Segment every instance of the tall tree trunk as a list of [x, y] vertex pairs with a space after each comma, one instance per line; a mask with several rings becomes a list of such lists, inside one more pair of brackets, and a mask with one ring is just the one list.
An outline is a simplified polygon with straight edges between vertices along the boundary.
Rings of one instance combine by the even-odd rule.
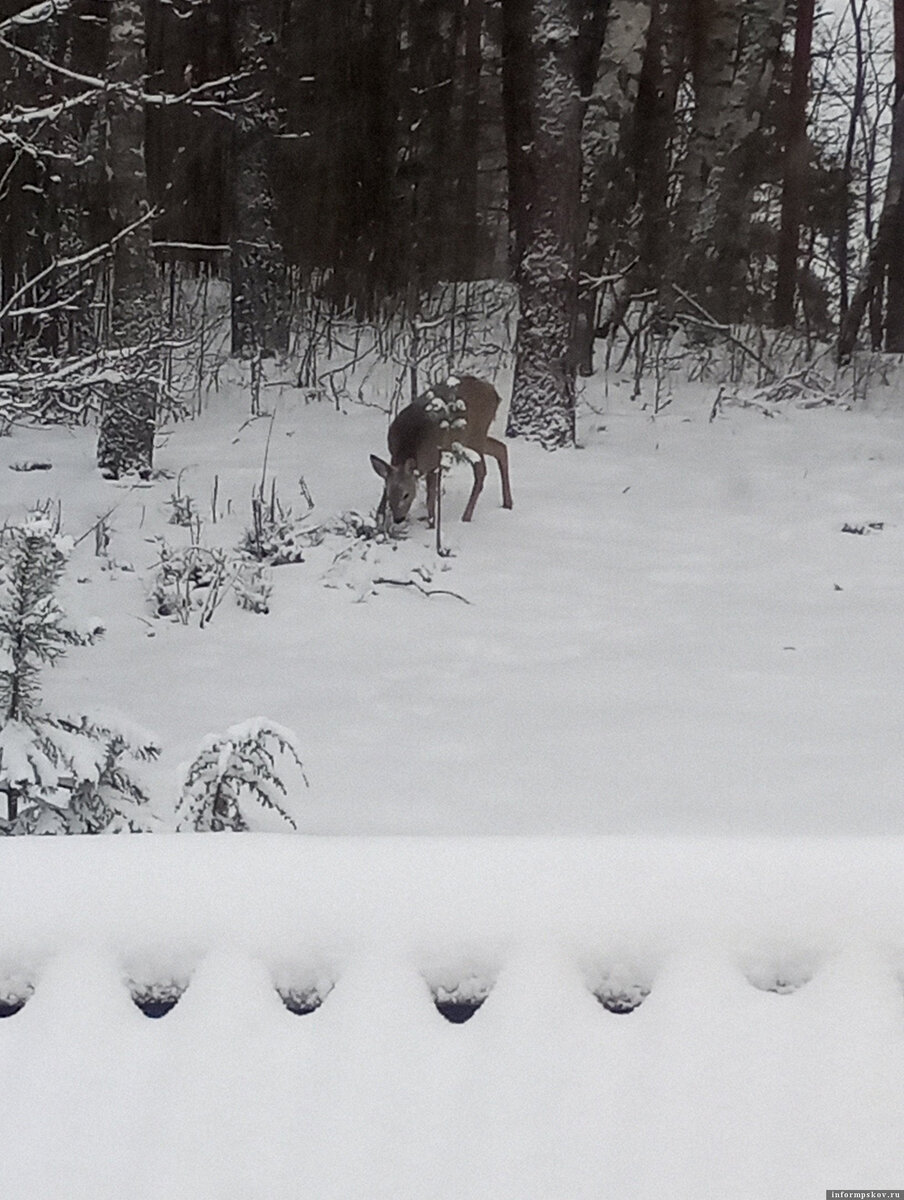
[[587, 31], [581, 84], [587, 103], [582, 130], [582, 204], [586, 215], [581, 253], [581, 272], [589, 281], [579, 293], [578, 323], [575, 333], [575, 354], [581, 374], [592, 375], [598, 289], [591, 281], [605, 272], [612, 248], [615, 230], [622, 230], [636, 194], [636, 177], [630, 168], [627, 130], [635, 116], [651, 16], [651, 3], [632, 0], [613, 0], [600, 5], [595, 16], [598, 26]]
[[408, 266], [405, 282], [413, 297], [452, 273], [448, 233], [453, 224], [457, 164], [449, 152], [453, 118], [455, 69], [464, 9], [457, 0], [407, 0], [407, 51], [403, 66], [405, 86], [401, 108], [401, 150], [396, 167], [396, 186], [399, 202], [398, 209], [408, 233], [399, 243], [407, 249]]
[[843, 164], [844, 205], [838, 237], [836, 256], [839, 276], [839, 303], [841, 318], [845, 316], [850, 303], [849, 282], [849, 245], [852, 202], [850, 193], [853, 176], [854, 151], [856, 143], [858, 127], [861, 120], [866, 88], [866, 63], [863, 44], [863, 22], [867, 0], [848, 0], [854, 34], [855, 78], [846, 134]]
[[669, 206], [669, 195], [672, 177], [672, 147], [675, 135], [675, 114], [678, 92], [686, 68], [687, 0], [654, 0], [646, 52], [639, 87], [637, 108], [630, 154], [636, 177], [641, 220], [639, 246], [639, 281], [641, 288], [655, 288], [666, 295], [670, 255], [671, 216]]
[[503, 0], [504, 44], [503, 78], [510, 173], [510, 222], [514, 233], [515, 271], [519, 300], [513, 391], [507, 430], [509, 436], [524, 436], [551, 449], [575, 442], [576, 372], [572, 344], [577, 308], [577, 282], [581, 192], [581, 127], [585, 102], [579, 93], [579, 36], [584, 6], [582, 0]]
[[[890, 243], [888, 255], [885, 318], [885, 347], [887, 351], [897, 353], [904, 352], [904, 202], [899, 200], [897, 211], [890, 237]], [[904, 93], [904, 0], [894, 0], [895, 82], [895, 105], [900, 107]]]
[[793, 327], [799, 250], [800, 228], [804, 207], [808, 153], [807, 114], [815, 8], [815, 0], [797, 0], [797, 9], [792, 69], [787, 110], [780, 235], [778, 248], [774, 319], [777, 327]]
[[674, 243], [674, 279], [693, 289], [718, 319], [737, 318], [747, 265], [751, 197], [758, 179], [753, 167], [757, 156], [756, 137], [760, 127], [782, 32], [786, 0], [748, 0], [742, 5], [733, 0], [694, 0], [690, 14], [690, 27], [694, 36], [691, 58], [694, 80], [695, 102], [688, 145], [681, 176], [681, 191], [676, 215]]
[[[157, 337], [160, 312], [157, 272], [152, 258], [150, 221], [117, 242], [112, 267], [110, 342], [119, 350], [129, 348], [131, 361], [124, 381], [109, 383], [102, 407], [97, 454], [98, 468], [111, 479], [134, 470], [146, 478], [152, 470], [160, 364], [152, 345]], [[146, 84], [144, 11], [141, 0], [111, 0], [109, 11], [109, 74], [113, 87], [106, 101], [106, 165], [108, 173], [110, 229], [116, 235], [137, 221], [148, 211], [148, 193], [144, 154], [145, 116], [140, 94]]]
[[[863, 317], [881, 294], [887, 268], [896, 249], [901, 252], [901, 225], [904, 206], [904, 0], [895, 0], [894, 7], [895, 24], [896, 100], [893, 113], [891, 151], [885, 196], [882, 209], [864, 269], [847, 311], [841, 320], [836, 352], [840, 365], [849, 362], [853, 354]], [[888, 304], [900, 304], [902, 292], [899, 275], [894, 291], [889, 287]], [[896, 339], [900, 317], [896, 314], [893, 318]], [[886, 329], [890, 323], [887, 309]]]
[[456, 194], [456, 228], [455, 279], [472, 281], [476, 276], [478, 257], [479, 216], [478, 211], [478, 176], [480, 157], [480, 105], [483, 62], [482, 41], [486, 0], [465, 0], [464, 27], [464, 52], [461, 112], [459, 166]]
[[255, 97], [249, 100], [235, 126], [233, 153], [233, 220], [231, 242], [231, 321], [233, 355], [253, 358], [287, 351], [289, 334], [288, 284], [285, 257], [277, 236], [271, 175], [271, 139], [276, 118], [272, 103], [275, 72], [275, 51], [280, 39], [280, 0], [235, 0], [232, 9], [233, 54], [240, 71], [248, 76], [246, 85]]

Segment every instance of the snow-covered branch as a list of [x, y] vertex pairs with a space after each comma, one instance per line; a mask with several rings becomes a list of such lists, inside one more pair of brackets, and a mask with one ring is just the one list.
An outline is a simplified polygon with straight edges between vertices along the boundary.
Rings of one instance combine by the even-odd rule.
[[34, 276], [23, 283], [9, 298], [0, 311], [0, 322], [10, 318], [20, 300], [57, 272], [76, 268], [80, 270], [109, 254], [119, 242], [131, 235], [135, 230], [159, 216], [159, 209], [149, 209], [146, 213], [113, 236], [109, 242], [91, 248], [78, 255], [56, 260]]
[[19, 13], [13, 15], [0, 22], [0, 36], [19, 28], [31, 26], [39, 24], [53, 17], [58, 16], [69, 10], [72, 4], [72, 0], [42, 0], [42, 2], [33, 5]]
[[147, 106], [164, 107], [183, 105], [220, 110], [245, 105], [257, 98], [259, 93], [229, 97], [211, 95], [215, 90], [236, 85], [249, 77], [247, 73], [230, 74], [192, 86], [179, 93], [153, 92], [124, 83], [111, 83], [101, 78], [74, 71], [46, 57], [3, 36], [0, 25], [0, 47], [12, 54], [23, 58], [46, 71], [91, 89], [70, 100], [41, 109], [29, 110], [11, 116], [7, 114], [0, 115], [0, 120], [8, 125], [38, 120], [53, 120], [68, 108], [85, 102], [101, 94], [122, 93]]
[[[97, 99], [103, 90], [103, 85], [98, 86], [94, 86], [74, 96], [44, 107], [20, 110], [12, 113], [0, 113], [0, 127], [12, 128], [44, 122], [54, 122], [65, 112]], [[117, 85], [111, 85], [110, 90], [115, 90]], [[0, 140], [4, 136], [0, 131]]]

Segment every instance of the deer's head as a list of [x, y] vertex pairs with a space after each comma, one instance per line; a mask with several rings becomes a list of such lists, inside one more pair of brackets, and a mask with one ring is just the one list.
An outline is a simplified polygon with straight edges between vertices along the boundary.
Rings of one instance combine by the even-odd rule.
[[415, 459], [408, 459], [396, 466], [391, 465], [375, 455], [371, 455], [370, 460], [374, 470], [384, 481], [384, 491], [379, 510], [381, 515], [385, 515], [387, 508], [394, 522], [399, 523], [405, 520], [415, 499], [417, 487], [416, 464]]

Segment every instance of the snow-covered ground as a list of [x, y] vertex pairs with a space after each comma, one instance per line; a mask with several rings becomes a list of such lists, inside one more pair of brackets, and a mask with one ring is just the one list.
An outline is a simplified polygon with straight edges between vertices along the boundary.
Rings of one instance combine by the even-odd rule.
[[[302, 564], [275, 569], [270, 615], [246, 613], [227, 599], [206, 628], [151, 618], [147, 602], [158, 535], [184, 545], [188, 531], [167, 523], [173, 492], [195, 498], [206, 544], [236, 545], [264, 465], [283, 502], [301, 511], [300, 475], [316, 501], [310, 526], [374, 506], [380, 491], [367, 454], [384, 448], [385, 418], [376, 408], [308, 403], [292, 389], [268, 389], [269, 418], [247, 422], [247, 394], [226, 386], [199, 420], [172, 429], [157, 459], [170, 476], [140, 487], [97, 478], [91, 430], [18, 430], [0, 441], [0, 519], [18, 518], [34, 501], [60, 501], [64, 531], [79, 538], [62, 601], [75, 620], [100, 619], [108, 634], [43, 676], [51, 710], [112, 710], [157, 732], [165, 750], [150, 775], [156, 811], [171, 814], [177, 770], [206, 735], [263, 715], [297, 732], [310, 789], [294, 786], [289, 803], [302, 834], [0, 839], [0, 999], [33, 992], [22, 1010], [0, 1022], [0, 1084], [8, 1112], [0, 1134], [0, 1194], [31, 1200], [460, 1200], [595, 1200], [599, 1197], [779, 1200], [842, 1188], [892, 1188], [904, 1182], [904, 815], [903, 638], [904, 425], [891, 387], [854, 411], [784, 407], [772, 417], [728, 407], [710, 423], [713, 391], [690, 389], [654, 419], [618, 387], [589, 386], [579, 450], [549, 454], [523, 443], [511, 446], [514, 511], [501, 510], [494, 464], [472, 525], [447, 522], [450, 557], [438, 559], [422, 522], [396, 543], [359, 543], [329, 532]], [[158, 996], [187, 986], [174, 1010], [155, 1022], [132, 1005], [129, 990]], [[466, 1025], [446, 1022], [430, 995], [488, 999]], [[112, 508], [108, 558], [95, 557], [91, 524]], [[456, 518], [468, 494], [467, 470], [456, 470], [445, 507]], [[277, 989], [301, 1003], [324, 1002], [307, 1016], [287, 1011]], [[8, 470], [31, 461], [51, 462], [47, 471]]]
[[[552, 454], [516, 443], [511, 451], [515, 509], [502, 509], [493, 463], [474, 523], [457, 521], [467, 495], [468, 468], [457, 467], [446, 498], [448, 559], [436, 559], [431, 533], [418, 521], [399, 545], [368, 547], [365, 557], [346, 537], [330, 536], [304, 562], [274, 571], [274, 591], [269, 616], [245, 613], [227, 599], [206, 629], [151, 619], [146, 599], [157, 549], [149, 539], [163, 534], [172, 545], [188, 542], [188, 530], [167, 523], [171, 495], [192, 496], [204, 523], [201, 542], [234, 546], [249, 523], [252, 487], [260, 480], [271, 422], [244, 424], [248, 400], [238, 389], [215, 396], [202, 420], [175, 426], [157, 457], [171, 474], [147, 487], [107, 483], [93, 472], [93, 433], [87, 430], [19, 431], [1, 440], [2, 518], [22, 514], [34, 499], [62, 499], [64, 530], [77, 537], [111, 507], [112, 560], [137, 568], [105, 570], [89, 535], [77, 547], [66, 598], [74, 617], [102, 619], [109, 633], [96, 648], [75, 651], [44, 680], [48, 705], [113, 709], [157, 733], [165, 747], [155, 784], [160, 803], [171, 801], [177, 764], [191, 758], [206, 734], [264, 715], [295, 731], [302, 749], [311, 789], [297, 798], [301, 830], [318, 833], [904, 833], [904, 420], [890, 406], [894, 390], [876, 386], [877, 411], [783, 409], [773, 420], [749, 410], [729, 410], [709, 423], [712, 394], [698, 388], [653, 419], [627, 399], [627, 390], [591, 384], [586, 397], [599, 412], [582, 421], [583, 449]], [[303, 474], [316, 505], [309, 523], [328, 522], [350, 509], [367, 512], [380, 495], [368, 452], [383, 451], [386, 419], [377, 409], [304, 403], [296, 391], [267, 393], [272, 412], [267, 474], [284, 503], [303, 511], [297, 480]], [[412, 580], [458, 594], [426, 596], [373, 578]], [[45, 459], [49, 472], [11, 472], [7, 464]], [[882, 522], [882, 531], [841, 532]], [[218, 521], [210, 519], [216, 476]]]

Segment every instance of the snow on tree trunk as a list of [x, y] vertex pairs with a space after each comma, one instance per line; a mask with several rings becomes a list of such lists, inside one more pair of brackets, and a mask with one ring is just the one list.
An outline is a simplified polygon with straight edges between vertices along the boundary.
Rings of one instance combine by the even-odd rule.
[[237, 0], [232, 9], [233, 53], [242, 74], [248, 77], [247, 87], [253, 94], [237, 118], [234, 129], [233, 162], [233, 225], [231, 241], [231, 324], [232, 354], [251, 358], [287, 351], [289, 332], [288, 282], [285, 259], [276, 231], [274, 198], [271, 183], [271, 139], [276, 115], [272, 104], [274, 63], [273, 47], [277, 44], [279, 27], [279, 5], [273, 0]]
[[520, 307], [516, 338], [514, 383], [507, 430], [508, 436], [524, 436], [550, 449], [574, 443], [576, 372], [572, 344], [577, 308], [577, 281], [581, 178], [581, 128], [584, 104], [578, 89], [578, 37], [582, 5], [579, 0], [503, 0], [504, 42], [503, 78], [510, 171], [510, 221], [514, 233], [515, 271]]
[[[129, 370], [125, 379], [109, 382], [102, 406], [97, 455], [98, 467], [107, 477], [116, 478], [133, 470], [146, 478], [152, 469], [160, 368], [159, 356], [154, 347], [160, 312], [158, 275], [151, 255], [151, 222], [146, 222], [116, 244], [112, 270], [111, 340], [115, 347], [134, 349], [138, 368]], [[111, 231], [115, 234], [138, 221], [148, 209], [145, 158], [145, 110], [136, 93], [144, 87], [146, 60], [144, 13], [142, 0], [112, 0], [109, 13], [109, 74], [112, 87], [106, 98], [105, 158], [108, 180]]]

